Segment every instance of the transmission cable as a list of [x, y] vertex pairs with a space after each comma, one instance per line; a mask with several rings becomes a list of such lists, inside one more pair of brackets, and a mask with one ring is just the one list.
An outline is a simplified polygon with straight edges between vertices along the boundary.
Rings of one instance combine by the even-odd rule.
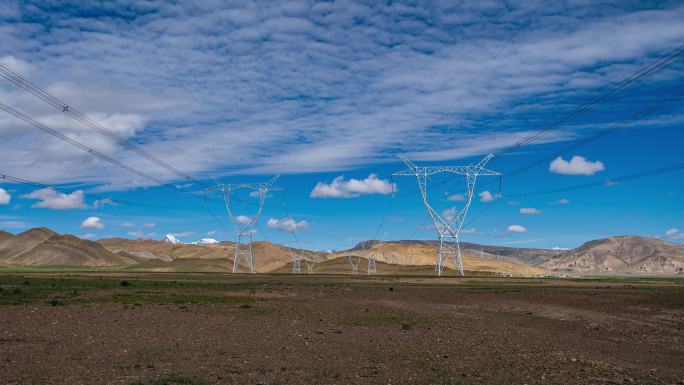
[[112, 141], [133, 152], [162, 168], [180, 177], [185, 180], [192, 181], [208, 188], [208, 186], [146, 151], [136, 144], [129, 140], [124, 138], [95, 121], [80, 112], [36, 85], [32, 83], [17, 73], [0, 63], [0, 76], [2, 76], [19, 87], [30, 93], [46, 103], [78, 121]]
[[196, 210], [193, 208], [188, 208], [164, 205], [159, 205], [133, 201], [110, 198], [99, 194], [89, 193], [84, 192], [81, 190], [73, 190], [56, 187], [33, 181], [0, 173], [0, 179], [16, 183], [57, 191], [65, 194], [82, 196], [100, 200], [106, 200], [108, 203], [151, 208], [177, 210]]

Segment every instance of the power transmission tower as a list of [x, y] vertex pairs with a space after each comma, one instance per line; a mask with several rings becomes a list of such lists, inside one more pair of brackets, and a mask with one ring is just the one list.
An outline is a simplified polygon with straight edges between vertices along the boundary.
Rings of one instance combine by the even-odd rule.
[[[399, 157], [408, 167], [408, 169], [392, 174], [396, 176], [415, 176], [417, 180], [423, 202], [438, 234], [440, 243], [436, 261], [436, 273], [441, 276], [446, 260], [452, 259], [458, 272], [463, 275], [462, 259], [458, 237], [473, 197], [476, 178], [481, 175], [501, 176], [500, 173], [483, 168], [494, 155], [490, 153], [475, 166], [435, 166], [419, 167], [404, 156]], [[466, 176], [466, 194], [464, 206], [451, 222], [445, 219], [428, 203], [427, 188], [427, 180], [429, 176], [442, 173], [447, 173]]]
[[313, 273], [315, 264], [320, 262], [320, 254], [315, 253], [317, 254], [314, 254], [313, 258], [305, 258], [304, 260], [306, 264], [308, 274], [312, 274]]
[[375, 253], [372, 252], [368, 254], [368, 267], [367, 274], [370, 275], [377, 275], [377, 271]]
[[[204, 190], [205, 194], [212, 191], [220, 191], [223, 196], [226, 209], [229, 219], [234, 225], [236, 236], [236, 241], [232, 271], [233, 273], [237, 272], [240, 266], [244, 261], [251, 273], [256, 273], [252, 247], [252, 238], [256, 228], [258, 220], [262, 212], [269, 190], [282, 190], [284, 189], [273, 185], [280, 176], [276, 176], [266, 183], [238, 184], [225, 184], [217, 183], [216, 187], [211, 187]], [[258, 198], [258, 208], [255, 214], [250, 216], [240, 215], [235, 216], [231, 205], [233, 192], [244, 190], [251, 190], [250, 195]]]
[[363, 257], [359, 256], [357, 258], [355, 262], [354, 257], [353, 255], [348, 255], [349, 261], [352, 267], [352, 273], [353, 275], [357, 275], [358, 273], [358, 268]]
[[293, 269], [292, 273], [294, 274], [298, 274], [301, 273], [301, 267], [302, 253], [298, 253], [300, 254], [295, 254], [293, 257]]

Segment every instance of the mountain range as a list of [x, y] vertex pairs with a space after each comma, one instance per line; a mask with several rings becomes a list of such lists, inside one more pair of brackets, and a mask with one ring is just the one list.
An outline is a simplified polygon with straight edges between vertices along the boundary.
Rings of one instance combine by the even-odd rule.
[[[36, 228], [14, 235], [0, 230], [0, 266], [55, 268], [59, 267], [120, 269], [129, 270], [181, 272], [228, 272], [232, 270], [232, 260], [235, 244], [231, 242], [218, 243], [212, 240], [190, 244], [144, 239], [107, 238], [96, 241], [84, 240], [71, 235], [62, 235], [45, 228]], [[573, 275], [600, 275], [623, 274], [650, 275], [684, 275], [684, 245], [675, 244], [656, 239], [633, 236], [618, 236], [588, 242], [575, 249], [561, 250], [519, 248], [461, 243], [464, 268], [467, 273], [524, 276], [536, 276], [566, 274]], [[434, 241], [405, 240], [399, 241], [371, 241], [361, 242], [352, 249], [333, 252], [317, 252], [294, 249], [264, 241], [257, 241], [252, 244], [257, 272], [291, 272], [293, 257], [302, 254], [308, 261], [317, 260], [313, 271], [323, 273], [350, 273], [352, 262], [360, 262], [359, 271], [363, 273], [369, 256], [374, 256], [377, 261], [379, 274], [429, 274], [433, 272], [438, 243]], [[306, 271], [306, 264], [302, 261], [302, 271]]]

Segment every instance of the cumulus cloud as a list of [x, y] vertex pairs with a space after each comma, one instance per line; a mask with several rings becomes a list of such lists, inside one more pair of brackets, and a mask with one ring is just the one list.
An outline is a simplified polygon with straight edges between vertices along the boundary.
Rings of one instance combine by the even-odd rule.
[[561, 198], [563, 199], [559, 199], [556, 203], [561, 205], [565, 205], [570, 204], [570, 200], [565, 198]]
[[496, 198], [490, 191], [487, 190], [480, 192], [478, 195], [480, 199], [480, 202], [491, 202], [495, 200]]
[[666, 237], [671, 240], [684, 240], [684, 233], [680, 232], [681, 231], [677, 228], [671, 228], [666, 231]]
[[449, 208], [442, 211], [442, 218], [449, 224], [453, 222], [455, 220], [458, 213], [456, 208], [452, 207], [453, 208]]
[[234, 221], [238, 223], [238, 224], [245, 225], [249, 224], [251, 221], [252, 220], [251, 217], [244, 215], [239, 215], [234, 217]]
[[450, 201], [464, 201], [465, 199], [464, 195], [462, 194], [454, 194], [447, 196], [447, 200]]
[[528, 231], [526, 227], [523, 226], [518, 224], [516, 224], [508, 226], [507, 231], [509, 233], [524, 233]]
[[83, 192], [82, 190], [78, 190], [72, 193], [68, 194], [61, 193], [49, 188], [45, 188], [43, 189], [37, 190], [22, 196], [22, 198], [29, 199], [36, 199], [41, 201], [32, 205], [31, 207], [38, 208], [49, 208], [55, 210], [84, 209], [88, 207], [84, 200]]
[[568, 161], [565, 160], [560, 156], [551, 162], [549, 167], [549, 171], [555, 173], [569, 175], [593, 175], [597, 172], [603, 171], [605, 168], [604, 162], [598, 161], [593, 162], [587, 160], [584, 157], [575, 155]]
[[535, 208], [529, 207], [531, 208], [520, 208], [519, 213], [525, 215], [532, 215], [541, 214], [542, 212], [542, 211]]
[[94, 201], [93, 203], [93, 207], [96, 209], [101, 208], [107, 205], [118, 205], [112, 199], [108, 198], [102, 198], [104, 199], [99, 199]]
[[[481, 8], [469, 2], [428, 2], [411, 4], [349, 1], [297, 6], [283, 2], [208, 3], [200, 8], [189, 2], [146, 2], [145, 17], [134, 18], [84, 4], [72, 4], [72, 12], [51, 12], [51, 8], [31, 7], [34, 23], [27, 23], [16, 15], [3, 20], [2, 61], [125, 138], [136, 136], [148, 151], [192, 174], [241, 169], [244, 173], [333, 171], [339, 173], [363, 165], [386, 162], [396, 154], [412, 152], [417, 159], [450, 160], [507, 148], [531, 133], [519, 130], [518, 112], [544, 117], [572, 94], [586, 94], [610, 84], [683, 41], [684, 8], [675, 1], [652, 7], [618, 6], [607, 3], [595, 3], [589, 13], [582, 3], [556, 3], [543, 7], [533, 22], [519, 23], [537, 7], [533, 2], [495, 3]], [[44, 182], [102, 182], [110, 188], [127, 188], [149, 184], [27, 129], [10, 117], [0, 116], [0, 129], [4, 143], [0, 164], [10, 174], [29, 175]], [[56, 111], [44, 108], [21, 90], [3, 89], [0, 96], [34, 117], [135, 167], [149, 166], [149, 162], [114, 145]], [[567, 140], [576, 134], [570, 126], [561, 131], [550, 132], [532, 144]], [[121, 28], [121, 17], [131, 18], [131, 28]], [[506, 109], [506, 119], [491, 118]], [[59, 28], [41, 26], [42, 19], [55, 26]], [[48, 69], [59, 66], [59, 77]], [[160, 31], [168, 31], [167, 38], [159, 38]], [[188, 71], [188, 58], [192, 58], [192, 71]], [[510, 42], [502, 52], [501, 41]], [[235, 100], [228, 105], [216, 100]]]
[[11, 199], [11, 195], [5, 190], [1, 188], [0, 189], [0, 205], [8, 205]]
[[345, 181], [343, 176], [338, 176], [330, 183], [318, 182], [309, 195], [313, 198], [354, 198], [362, 195], [379, 194], [386, 195], [396, 191], [396, 185], [386, 180], [378, 179], [377, 174], [370, 174], [367, 178], [360, 180], [353, 178]]
[[92, 239], [98, 236], [96, 235], [98, 234], [91, 233], [87, 233], [82, 235], [81, 234], [80, 238], [85, 239]]
[[268, 228], [274, 228], [285, 232], [292, 233], [296, 233], [300, 231], [309, 227], [309, 223], [304, 220], [298, 222], [291, 218], [281, 219], [270, 218], [267, 223]]
[[101, 222], [101, 218], [100, 218], [96, 216], [92, 216], [87, 218], [81, 223], [80, 227], [84, 229], [100, 229], [104, 228], [104, 224]]

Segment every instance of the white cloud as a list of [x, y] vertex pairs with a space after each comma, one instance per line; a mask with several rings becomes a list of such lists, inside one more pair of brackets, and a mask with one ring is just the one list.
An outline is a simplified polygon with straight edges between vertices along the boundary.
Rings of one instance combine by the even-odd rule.
[[566, 199], [567, 198], [562, 198], [557, 201], [557, 204], [564, 205], [570, 204], [570, 200]]
[[0, 189], [0, 205], [8, 205], [11, 199], [11, 195], [5, 190], [1, 188]]
[[465, 199], [464, 195], [462, 194], [454, 194], [447, 196], [447, 200], [450, 201], [464, 201]]
[[486, 190], [484, 191], [479, 193], [478, 195], [480, 199], [480, 202], [491, 202], [495, 200], [496, 198], [490, 191]]
[[175, 237], [179, 237], [180, 238], [193, 236], [196, 233], [193, 231], [185, 231], [183, 232], [171, 233], [167, 234]]
[[587, 161], [585, 157], [574, 155], [569, 162], [565, 160], [560, 156], [551, 162], [549, 167], [549, 171], [555, 173], [569, 175], [593, 175], [597, 172], [602, 171], [605, 169], [604, 163], [600, 161]]
[[541, 214], [542, 212], [542, 211], [535, 208], [531, 208], [520, 208], [519, 213], [525, 215], [532, 215]]
[[98, 234], [91, 233], [87, 233], [82, 235], [81, 234], [80, 238], [85, 239], [92, 239], [98, 236], [96, 235]]
[[101, 222], [101, 218], [100, 218], [96, 216], [92, 216], [87, 218], [81, 223], [80, 227], [84, 229], [100, 229], [104, 228], [104, 224]]
[[235, 222], [239, 223], [237, 224], [245, 225], [249, 224], [251, 221], [251, 217], [244, 215], [239, 215], [234, 217]]
[[267, 223], [268, 228], [274, 228], [286, 232], [292, 233], [296, 233], [300, 231], [309, 227], [309, 223], [304, 220], [298, 222], [291, 218], [284, 219], [280, 219], [270, 218]]
[[[531, 2], [497, 3], [478, 7], [469, 2], [426, 2], [409, 5], [382, 2], [318, 3], [302, 10], [286, 2], [244, 3], [240, 8], [217, 1], [196, 8], [190, 3], [148, 2], [146, 16], [134, 20], [130, 28], [122, 28], [118, 17], [81, 17], [81, 4], [73, 5], [73, 12], [52, 12], [49, 22], [61, 28], [44, 28], [40, 22], [25, 23], [19, 18], [3, 20], [3, 54], [11, 53], [14, 68], [123, 137], [136, 136], [149, 152], [193, 175], [223, 170], [302, 172], [351, 170], [358, 166], [386, 162], [397, 153], [413, 152], [417, 159], [448, 160], [509, 147], [531, 133], [517, 130], [519, 110], [542, 120], [575, 95], [585, 95], [615, 82], [682, 42], [684, 9], [677, 1], [642, 7], [597, 3], [588, 10], [582, 2], [556, 3], [544, 7], [531, 23], [520, 23], [537, 5]], [[10, 117], [1, 116], [0, 124], [3, 140], [0, 163], [9, 174], [28, 175], [44, 182], [102, 182], [112, 189], [150, 184], [25, 128]], [[4, 88], [0, 96], [31, 115], [137, 168], [151, 165], [147, 161], [102, 139], [99, 135], [37, 102], [23, 91]], [[572, 127], [563, 127], [563, 132], [549, 133], [536, 142], [567, 140], [575, 135]], [[215, 64], [229, 59], [231, 71]], [[230, 106], [215, 100], [236, 100]], [[60, 67], [58, 78], [49, 68]], [[501, 52], [501, 41], [511, 42]], [[478, 129], [485, 120], [491, 128]]]
[[524, 233], [528, 231], [524, 226], [516, 224], [508, 226], [507, 231], [507, 232], [512, 233]]
[[41, 201], [32, 205], [31, 207], [38, 208], [48, 208], [56, 210], [83, 209], [87, 208], [87, 205], [84, 201], [83, 190], [78, 190], [72, 193], [68, 194], [61, 193], [49, 188], [45, 188], [43, 189], [37, 190], [22, 196], [22, 198], [29, 199], [36, 199]]
[[672, 228], [667, 230], [665, 234], [666, 234], [667, 238], [671, 240], [684, 240], [684, 233], [680, 232], [681, 231], [677, 228]]
[[216, 234], [219, 231], [215, 230], [210, 230], [209, 232], [208, 230], [206, 234], [209, 236], [212, 236]]
[[152, 228], [156, 227], [156, 224], [154, 223], [146, 223], [140, 226], [143, 228]]
[[104, 199], [99, 199], [94, 201], [93, 203], [93, 207], [96, 209], [103, 207], [107, 205], [118, 205], [112, 199], [108, 198], [102, 198]]
[[145, 238], [145, 234], [143, 231], [137, 230], [139, 231], [132, 231], [127, 233], [128, 236], [136, 238]]
[[378, 179], [376, 174], [370, 174], [367, 178], [360, 180], [353, 178], [345, 181], [343, 176], [338, 176], [329, 184], [319, 181], [309, 195], [313, 198], [354, 198], [362, 195], [379, 194], [387, 195], [396, 190], [396, 184], [393, 184], [386, 180]]
[[517, 201], [510, 200], [512, 201], [508, 201], [507, 204], [511, 206], [517, 206], [521, 205], [521, 202]]
[[560, 251], [564, 251], [569, 250], [568, 248], [564, 248], [556, 246], [557, 247], [553, 247], [549, 250]]
[[135, 225], [134, 224], [129, 222], [125, 222], [120, 225], [121, 227], [132, 228], [130, 227], [135, 227]]
[[464, 228], [466, 229], [461, 229], [460, 233], [463, 234], [476, 234], [477, 232], [478, 231], [474, 228]]
[[456, 208], [452, 207], [453, 208], [444, 209], [442, 212], [442, 218], [449, 224], [450, 224], [455, 220], [458, 213]]

